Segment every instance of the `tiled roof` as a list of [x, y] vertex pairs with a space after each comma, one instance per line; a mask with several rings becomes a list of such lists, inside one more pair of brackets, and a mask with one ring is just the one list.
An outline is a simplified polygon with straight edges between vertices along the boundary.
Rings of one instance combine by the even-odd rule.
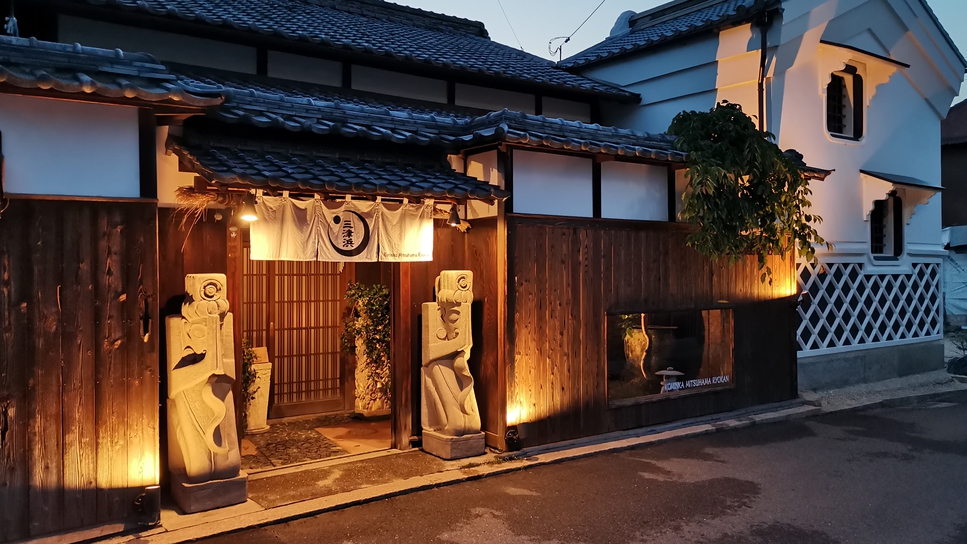
[[967, 142], [967, 100], [954, 105], [950, 108], [946, 117], [941, 123], [941, 145], [961, 144]]
[[230, 185], [330, 194], [447, 199], [463, 200], [467, 199], [484, 200], [505, 199], [511, 195], [506, 191], [452, 170], [445, 160], [435, 161], [431, 159], [411, 156], [397, 157], [384, 153], [369, 157], [356, 153], [337, 152], [332, 149], [287, 144], [275, 141], [233, 139], [220, 136], [189, 136], [185, 138], [169, 138], [167, 148], [173, 152], [190, 168], [209, 180]]
[[482, 24], [414, 9], [376, 0], [74, 0], [72, 1], [136, 11], [156, 16], [193, 22], [262, 35], [282, 38], [326, 47], [420, 63], [429, 65], [609, 97], [618, 100], [637, 100], [637, 95], [617, 87], [560, 70], [550, 61], [490, 40]]
[[504, 141], [528, 145], [674, 161], [684, 161], [684, 155], [671, 150], [672, 138], [593, 124], [549, 118], [504, 110], [483, 115], [481, 111], [413, 101], [393, 102], [382, 96], [334, 88], [207, 71], [204, 76], [185, 71], [186, 85], [222, 92], [228, 97], [223, 105], [210, 111], [209, 116], [224, 122], [249, 124], [260, 127], [282, 129], [294, 132], [306, 131], [322, 135], [337, 135], [420, 145], [434, 145], [452, 149], [461, 149], [485, 143]]
[[68, 93], [96, 94], [104, 97], [135, 99], [154, 102], [167, 101], [194, 106], [209, 106], [219, 104], [222, 96], [193, 89], [187, 83], [171, 73], [150, 55], [94, 48], [6, 36], [0, 36], [0, 82], [20, 88], [50, 90]]
[[678, 0], [632, 17], [629, 22], [630, 28], [628, 32], [612, 36], [597, 44], [560, 62], [558, 66], [565, 68], [572, 68], [586, 65], [653, 46], [685, 35], [747, 19], [756, 13], [779, 5], [779, 0]]
[[469, 126], [474, 133], [483, 132], [491, 129], [502, 133], [502, 140], [513, 143], [623, 156], [645, 158], [664, 161], [684, 162], [686, 155], [671, 148], [676, 138], [663, 134], [648, 134], [620, 128], [560, 119], [555, 119], [504, 110], [479, 117], [470, 122]]

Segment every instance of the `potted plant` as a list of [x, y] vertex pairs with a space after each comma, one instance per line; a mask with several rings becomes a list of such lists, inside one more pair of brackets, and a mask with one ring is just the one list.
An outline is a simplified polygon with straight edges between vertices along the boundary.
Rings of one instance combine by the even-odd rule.
[[646, 323], [647, 323], [645, 314], [622, 314], [620, 318], [624, 351], [626, 362], [626, 372], [636, 377], [640, 372], [640, 377], [647, 378], [647, 374], [644, 369], [643, 364], [649, 348], [650, 344]]
[[252, 348], [248, 339], [243, 339], [242, 385], [244, 408], [243, 413], [245, 430], [247, 434], [257, 434], [270, 430], [267, 423], [268, 401], [272, 366], [268, 359], [266, 348]]
[[350, 303], [349, 310], [344, 320], [344, 330], [342, 336], [343, 350], [356, 356], [355, 382], [355, 411], [367, 417], [389, 414], [390, 407], [390, 392], [391, 378], [390, 355], [390, 305], [388, 288], [382, 284], [366, 285], [354, 283], [348, 287], [346, 296]]

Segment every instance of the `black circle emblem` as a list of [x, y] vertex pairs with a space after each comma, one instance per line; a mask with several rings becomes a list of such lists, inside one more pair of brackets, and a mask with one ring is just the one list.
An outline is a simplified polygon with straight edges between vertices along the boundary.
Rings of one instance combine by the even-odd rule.
[[[362, 225], [363, 231], [362, 238], [358, 244], [351, 243], [340, 245], [333, 241], [331, 237], [331, 228], [327, 233], [330, 244], [335, 251], [340, 255], [346, 257], [355, 257], [363, 253], [370, 243], [370, 227], [364, 218], [358, 213], [349, 209], [347, 212], [356, 216]], [[340, 231], [345, 233], [347, 228], [351, 228], [353, 221], [342, 221], [340, 216], [336, 215], [333, 219], [333, 223], [337, 225], [341, 225]], [[349, 240], [344, 240], [344, 242], [355, 242], [355, 232]]]

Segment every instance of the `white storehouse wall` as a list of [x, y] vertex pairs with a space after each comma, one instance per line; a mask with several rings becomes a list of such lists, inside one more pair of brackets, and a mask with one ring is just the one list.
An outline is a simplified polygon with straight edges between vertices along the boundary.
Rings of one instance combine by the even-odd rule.
[[139, 124], [137, 108], [86, 103], [5, 94], [0, 97], [0, 131], [3, 135], [4, 177], [5, 192], [17, 194], [125, 198], [140, 198]]
[[[933, 340], [941, 336], [940, 196], [906, 200], [905, 252], [896, 262], [876, 260], [870, 255], [869, 215], [875, 199], [883, 199], [893, 186], [859, 174], [864, 170], [914, 178], [936, 188], [940, 185], [940, 122], [958, 91], [965, 68], [917, 0], [785, 0], [782, 15], [768, 32], [766, 128], [777, 135], [780, 148], [796, 148], [810, 165], [836, 170], [826, 181], [812, 183], [814, 210], [825, 219], [818, 231], [834, 245], [834, 250], [820, 253], [820, 264], [799, 263], [800, 289], [811, 293], [815, 302], [802, 312], [803, 324], [800, 330], [801, 357]], [[758, 108], [757, 85], [760, 39], [758, 28], [747, 24], [718, 32], [709, 32], [582, 70], [585, 75], [617, 83], [644, 96], [640, 106], [611, 106], [602, 111], [603, 122], [650, 132], [665, 131], [673, 117], [682, 110], [708, 110], [721, 100], [740, 103], [748, 114], [755, 115]], [[861, 141], [838, 140], [826, 132], [825, 88], [833, 71], [842, 70], [847, 61], [859, 67], [866, 80], [865, 131]], [[898, 60], [909, 67], [876, 58], [876, 54]], [[820, 41], [863, 49], [870, 55]], [[911, 191], [921, 196], [930, 191]]]

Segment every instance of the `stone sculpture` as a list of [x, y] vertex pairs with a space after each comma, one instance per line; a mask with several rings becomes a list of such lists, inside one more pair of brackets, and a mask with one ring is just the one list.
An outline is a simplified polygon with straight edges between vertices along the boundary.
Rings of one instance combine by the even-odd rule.
[[241, 460], [237, 435], [232, 387], [235, 380], [233, 320], [225, 294], [226, 279], [224, 274], [192, 274], [186, 276], [186, 297], [182, 307], [182, 315], [167, 317], [167, 363], [168, 388], [167, 411], [169, 466], [172, 479], [172, 494], [183, 512], [190, 513], [246, 502], [247, 476], [240, 471]]
[[472, 344], [471, 313], [473, 275], [471, 271], [443, 271], [436, 281], [436, 302], [424, 303], [422, 307], [423, 322], [422, 335], [423, 362], [421, 375], [422, 389], [421, 403], [422, 407], [423, 449], [446, 460], [484, 454], [485, 448], [480, 417], [473, 389], [474, 382], [468, 364]]

